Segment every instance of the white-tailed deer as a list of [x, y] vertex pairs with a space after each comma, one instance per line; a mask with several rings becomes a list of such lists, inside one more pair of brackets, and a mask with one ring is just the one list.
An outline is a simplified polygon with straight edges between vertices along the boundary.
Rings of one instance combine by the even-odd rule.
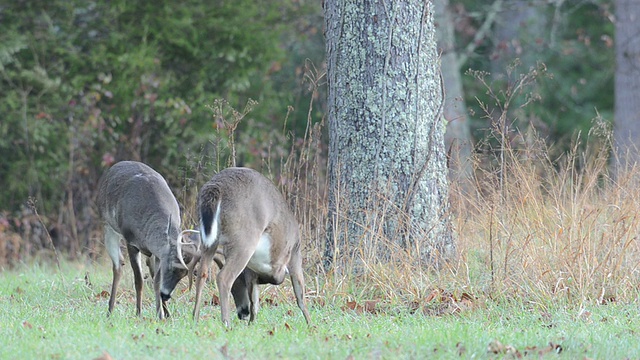
[[[199, 317], [202, 289], [210, 267], [218, 248], [221, 247], [225, 262], [216, 278], [220, 299], [222, 322], [229, 327], [229, 295], [233, 293], [239, 317], [244, 319], [248, 313], [250, 322], [254, 320], [259, 306], [259, 293], [258, 284], [269, 283], [279, 285], [284, 281], [285, 275], [289, 273], [297, 303], [305, 318], [307, 325], [311, 323], [304, 297], [304, 282], [300, 249], [300, 238], [298, 225], [285, 200], [273, 183], [258, 172], [247, 168], [227, 168], [217, 174], [201, 188], [199, 195], [200, 229], [201, 239], [200, 250], [200, 266], [197, 272], [195, 305], [193, 315], [196, 321]], [[196, 265], [192, 262], [189, 267]]]
[[[178, 204], [164, 178], [150, 167], [142, 163], [131, 161], [124, 161], [114, 164], [100, 179], [97, 198], [97, 203], [104, 227], [104, 239], [106, 248], [113, 263], [113, 279], [108, 311], [110, 315], [115, 303], [116, 293], [122, 270], [120, 239], [125, 240], [131, 265], [133, 270], [136, 294], [136, 314], [140, 316], [143, 284], [140, 253], [153, 258], [147, 264], [152, 272], [157, 314], [160, 319], [170, 316], [166, 304], [178, 282], [187, 274], [187, 266], [182, 266], [183, 259], [178, 260], [176, 246], [180, 232], [180, 212]], [[195, 256], [190, 262], [189, 267], [195, 266]]]

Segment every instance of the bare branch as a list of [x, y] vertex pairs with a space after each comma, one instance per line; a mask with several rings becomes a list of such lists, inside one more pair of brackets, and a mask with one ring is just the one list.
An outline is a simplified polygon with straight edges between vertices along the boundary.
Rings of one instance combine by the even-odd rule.
[[487, 33], [491, 30], [491, 26], [495, 23], [497, 15], [502, 10], [502, 6], [505, 0], [496, 0], [492, 5], [488, 12], [484, 22], [478, 30], [475, 35], [472, 41], [468, 43], [464, 50], [459, 57], [458, 66], [462, 66], [476, 49], [481, 40], [486, 37]]

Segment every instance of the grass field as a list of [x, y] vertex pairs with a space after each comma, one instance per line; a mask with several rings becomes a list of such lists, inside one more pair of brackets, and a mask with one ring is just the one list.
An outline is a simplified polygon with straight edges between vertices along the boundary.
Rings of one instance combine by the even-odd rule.
[[[263, 288], [261, 309], [257, 321], [249, 325], [234, 318], [231, 330], [224, 329], [219, 320], [219, 306], [206, 305], [199, 323], [192, 322], [193, 291], [188, 293], [184, 282], [179, 285], [170, 304], [173, 316], [167, 321], [155, 320], [150, 287], [146, 284], [142, 318], [137, 318], [130, 270], [124, 273], [114, 314], [108, 319], [106, 313], [111, 274], [109, 266], [102, 264], [63, 263], [61, 272], [53, 265], [23, 265], [0, 273], [0, 359], [100, 359], [239, 358], [315, 358], [322, 359], [447, 358], [551, 358], [640, 359], [640, 312], [637, 303], [582, 306], [544, 305], [513, 301], [503, 302], [474, 299], [466, 306], [461, 300], [452, 312], [413, 311], [403, 306], [377, 306], [377, 311], [340, 301], [310, 302], [314, 328], [308, 329], [288, 286]], [[431, 302], [437, 307], [446, 301], [436, 297]], [[208, 298], [216, 292], [210, 285]]]

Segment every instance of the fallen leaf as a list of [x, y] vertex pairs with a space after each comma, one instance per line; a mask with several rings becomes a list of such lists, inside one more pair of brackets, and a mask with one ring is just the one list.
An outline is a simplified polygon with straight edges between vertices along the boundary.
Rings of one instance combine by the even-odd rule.
[[102, 355], [98, 357], [93, 359], [94, 360], [113, 360], [113, 359], [109, 353], [105, 351]]
[[355, 301], [347, 301], [345, 307], [344, 305], [341, 309], [344, 311], [350, 310], [356, 312], [357, 314], [361, 314], [363, 311], [363, 307], [360, 305]]
[[468, 301], [472, 302], [476, 300], [476, 298], [474, 296], [467, 293], [462, 293], [460, 300], [461, 301]]
[[408, 306], [410, 314], [414, 314], [414, 313], [421, 308], [420, 303], [417, 301], [411, 301]]
[[612, 296], [605, 296], [601, 299], [600, 304], [603, 305], [611, 304], [616, 302], [617, 301], [615, 297], [616, 296], [610, 295]]
[[540, 356], [553, 352], [557, 354], [560, 354], [563, 350], [562, 346], [558, 344], [555, 344], [551, 342], [549, 342], [548, 346], [547, 346], [543, 348], [538, 351], [538, 355]]
[[355, 310], [357, 305], [358, 304], [354, 301], [347, 301], [346, 306], [347, 308], [351, 310]]
[[211, 302], [211, 305], [215, 306], [219, 306], [220, 305], [220, 301], [218, 296], [214, 294], [213, 294]]
[[285, 321], [284, 327], [285, 325], [286, 330], [291, 330], [291, 326], [287, 323]]
[[510, 345], [508, 345], [505, 350], [505, 354], [511, 357], [517, 358], [519, 359], [523, 357], [521, 353], [514, 347]]
[[497, 340], [495, 340], [490, 343], [489, 343], [488, 347], [487, 352], [494, 354], [499, 354], [504, 353], [506, 348], [505, 347], [502, 343]]
[[522, 358], [523, 356], [514, 346], [508, 345], [504, 345], [500, 342], [498, 340], [494, 340], [489, 344], [488, 348], [488, 352], [494, 354], [502, 354], [506, 355], [510, 358]]
[[364, 310], [369, 313], [374, 314], [378, 313], [377, 312], [376, 306], [378, 302], [377, 300], [368, 300], [370, 301], [365, 301], [364, 306]]
[[219, 348], [221, 349], [219, 349], [224, 358], [229, 358], [228, 349], [228, 343], [225, 343], [224, 345]]
[[430, 302], [434, 300], [434, 299], [440, 295], [441, 291], [438, 289], [434, 289], [427, 297], [425, 300], [425, 302], [429, 303]]
[[22, 322], [22, 325], [24, 328], [31, 329], [33, 328], [32, 324], [31, 324], [27, 321], [26, 320]]
[[265, 304], [272, 306], [277, 306], [277, 305], [273, 299], [274, 298], [265, 298], [264, 301]]

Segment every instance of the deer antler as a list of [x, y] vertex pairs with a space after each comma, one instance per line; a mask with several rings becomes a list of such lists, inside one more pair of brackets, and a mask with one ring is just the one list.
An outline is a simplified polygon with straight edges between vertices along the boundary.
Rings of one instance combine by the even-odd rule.
[[[188, 233], [196, 234], [200, 234], [200, 232], [195, 230], [184, 230], [178, 236], [176, 249], [177, 251], [178, 259], [182, 265], [188, 270], [189, 286], [190, 291], [193, 281], [193, 271], [196, 265], [200, 258], [200, 241], [196, 242], [190, 242], [184, 241], [184, 235]], [[195, 246], [195, 251], [188, 251], [192, 257], [191, 261], [187, 264], [185, 263], [182, 251], [182, 247], [185, 245], [190, 246]]]

